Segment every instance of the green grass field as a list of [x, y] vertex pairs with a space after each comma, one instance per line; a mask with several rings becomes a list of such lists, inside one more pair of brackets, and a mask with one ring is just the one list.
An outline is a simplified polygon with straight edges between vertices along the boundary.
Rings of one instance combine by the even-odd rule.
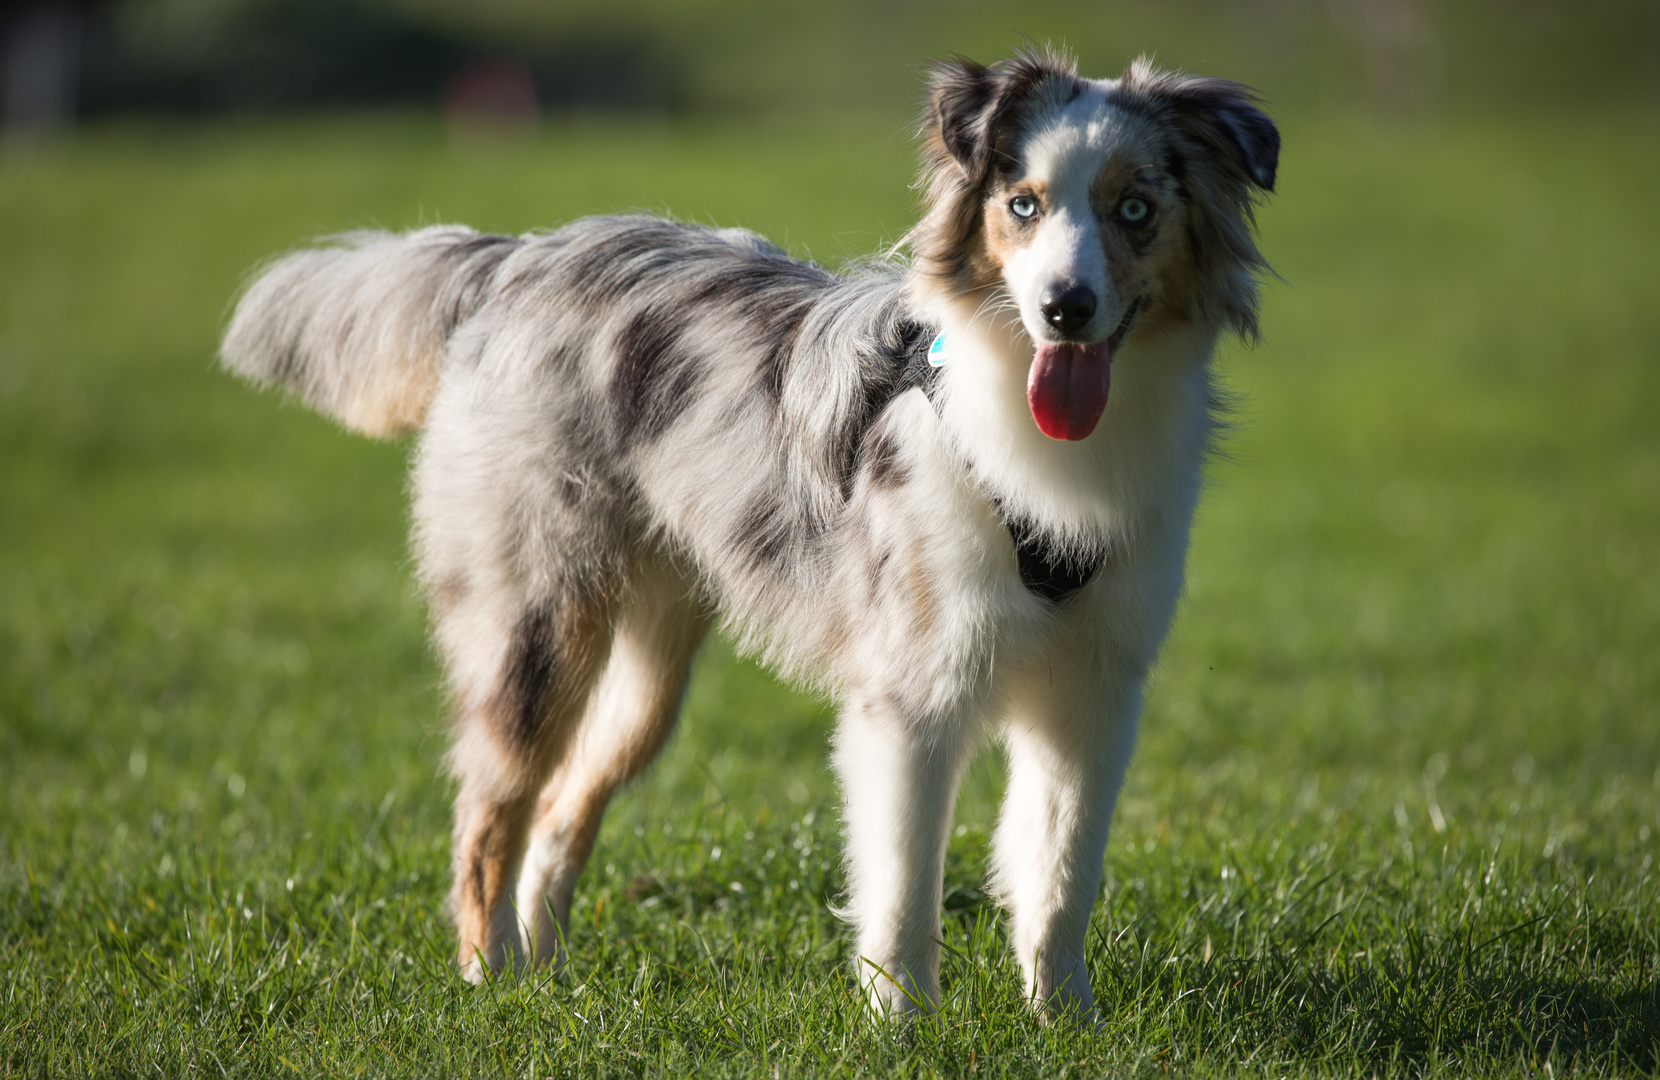
[[772, 125], [558, 122], [527, 144], [467, 149], [422, 119], [313, 122], [248, 129], [118, 128], [0, 159], [0, 1075], [1014, 1075], [1653, 1075], [1660, 1070], [1660, 192], [1660, 118], [1379, 126], [1361, 119], [1287, 120], [1280, 193], [1262, 215], [1264, 247], [1285, 281], [1269, 288], [1260, 348], [1229, 347], [1222, 365], [1243, 402], [1227, 459], [1215, 465], [1194, 543], [1189, 594], [1158, 673], [1109, 854], [1090, 958], [1104, 1022], [1098, 1032], [1039, 1028], [1025, 1013], [996, 912], [979, 892], [1001, 776], [989, 753], [966, 785], [947, 867], [946, 1002], [940, 1016], [894, 1031], [862, 1016], [837, 919], [839, 839], [824, 706], [783, 689], [717, 642], [701, 661], [679, 735], [652, 773], [616, 803], [576, 902], [569, 969], [553, 979], [465, 988], [450, 970], [443, 707], [405, 548], [404, 444], [371, 444], [217, 373], [210, 358], [227, 303], [257, 260], [325, 231], [455, 220], [512, 231], [630, 207], [755, 228], [827, 263], [871, 251], [909, 223], [909, 147], [900, 122], [883, 116]]

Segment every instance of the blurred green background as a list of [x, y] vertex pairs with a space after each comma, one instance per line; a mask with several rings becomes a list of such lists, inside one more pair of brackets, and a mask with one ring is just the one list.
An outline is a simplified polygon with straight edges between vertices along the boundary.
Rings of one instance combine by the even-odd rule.
[[[0, 1074], [182, 1071], [211, 1053], [254, 1055], [255, 1071], [374, 1072], [383, 1016], [413, 1001], [450, 1019], [401, 1029], [412, 1062], [496, 1073], [496, 1058], [471, 1057], [503, 1023], [480, 998], [446, 998], [444, 709], [406, 554], [405, 443], [369, 443], [217, 372], [212, 351], [232, 297], [259, 260], [335, 230], [455, 221], [512, 233], [630, 208], [752, 228], [829, 265], [880, 250], [913, 220], [911, 132], [922, 60], [956, 50], [990, 60], [1026, 36], [1069, 43], [1087, 74], [1111, 74], [1136, 54], [1258, 85], [1285, 134], [1278, 193], [1261, 210], [1262, 246], [1280, 276], [1267, 286], [1260, 347], [1226, 346], [1219, 366], [1242, 406], [1200, 512], [1187, 599], [1157, 675], [1115, 833], [1093, 958], [1109, 1041], [1033, 1059], [1032, 1076], [1074, 1059], [1347, 1071], [1449, 1061], [1473, 1074], [1540, 1059], [1651, 1073], [1660, 1057], [1655, 859], [1660, 832], [1660, 4], [1391, 0], [1050, 4], [525, 2], [140, 0], [8, 7], [0, 228]], [[650, 777], [619, 800], [580, 896], [571, 985], [605, 986], [696, 933], [706, 949], [808, 957], [788, 977], [757, 961], [756, 1024], [787, 1022], [792, 983], [840, 970], [834, 789], [824, 763], [829, 710], [774, 683], [717, 642], [700, 663], [680, 733]], [[969, 778], [947, 868], [952, 912], [975, 915], [1000, 772], [989, 754]], [[246, 1004], [271, 989], [257, 958], [297, 942], [295, 998], [263, 1014]], [[229, 924], [251, 943], [187, 979], [177, 973]], [[764, 845], [795, 860], [740, 892]], [[1271, 961], [1296, 976], [1260, 989], [1240, 972]], [[987, 1059], [945, 1057], [930, 1067], [970, 1073]], [[424, 964], [415, 992], [397, 974], [411, 955]], [[695, 1018], [694, 989], [663, 989]]]
[[685, 114], [908, 108], [921, 59], [957, 52], [989, 58], [1028, 38], [1066, 43], [1093, 74], [1117, 71], [1133, 56], [1149, 52], [1168, 65], [1233, 75], [1297, 111], [1368, 105], [1381, 112], [1567, 110], [1583, 107], [1650, 107], [1660, 95], [1660, 9], [1648, 0], [1122, 0], [1109, 3], [1039, 0], [1013, 4], [976, 0], [779, 0], [618, 0], [602, 5], [516, 0], [13, 0], [0, 14], [7, 77], [0, 89], [13, 128], [75, 116], [167, 112], [194, 115], [391, 104], [432, 106], [466, 91], [482, 67], [509, 67], [528, 77], [543, 108], [623, 108]]

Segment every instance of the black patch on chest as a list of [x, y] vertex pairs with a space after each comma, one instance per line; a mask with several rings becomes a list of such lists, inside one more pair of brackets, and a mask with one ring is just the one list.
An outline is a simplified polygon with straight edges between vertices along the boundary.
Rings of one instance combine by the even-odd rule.
[[1099, 571], [1105, 560], [1105, 549], [1099, 549], [1075, 560], [1056, 553], [1036, 528], [1023, 519], [1012, 517], [994, 500], [1000, 517], [1009, 531], [1015, 545], [1019, 575], [1024, 586], [1038, 596], [1056, 604], [1084, 587]]

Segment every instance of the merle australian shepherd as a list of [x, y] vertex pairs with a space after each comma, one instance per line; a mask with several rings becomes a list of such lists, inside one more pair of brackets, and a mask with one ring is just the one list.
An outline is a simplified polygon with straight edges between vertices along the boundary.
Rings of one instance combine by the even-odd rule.
[[453, 911], [466, 977], [560, 962], [573, 892], [612, 794], [654, 758], [672, 730], [695, 651], [716, 618], [777, 671], [835, 695], [841, 706], [833, 757], [845, 799], [847, 899], [861, 981], [878, 1010], [902, 1012], [938, 1005], [943, 854], [957, 785], [973, 752], [994, 736], [1007, 752], [1008, 786], [994, 841], [993, 880], [1032, 1002], [1048, 1016], [1094, 1009], [1084, 950], [1112, 812], [1135, 738], [1143, 686], [1181, 593], [1190, 525], [1219, 406], [1210, 361], [1222, 334], [1254, 335], [1261, 257], [1253, 239], [1253, 203], [1274, 184], [1280, 136], [1244, 86], [1134, 65], [1118, 80], [1086, 80], [1059, 54], [1036, 50], [987, 66], [956, 59], [933, 68], [923, 125], [922, 218], [900, 245], [910, 255], [840, 275], [795, 259], [757, 235], [642, 217], [588, 218], [550, 232], [509, 238], [445, 225], [402, 235], [359, 233], [276, 260], [242, 297], [222, 344], [225, 365], [258, 383], [281, 385], [353, 429], [379, 437], [419, 429], [413, 476], [415, 550], [454, 704]]

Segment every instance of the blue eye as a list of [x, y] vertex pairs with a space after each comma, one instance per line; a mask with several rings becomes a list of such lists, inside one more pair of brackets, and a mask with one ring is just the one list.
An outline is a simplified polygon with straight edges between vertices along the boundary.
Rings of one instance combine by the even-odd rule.
[[1147, 220], [1151, 213], [1151, 208], [1148, 203], [1140, 198], [1130, 197], [1119, 203], [1118, 214], [1121, 219], [1130, 224], [1139, 224]]
[[1009, 205], [1011, 212], [1017, 217], [1023, 219], [1030, 219], [1037, 213], [1037, 203], [1033, 198], [1027, 195], [1014, 196]]

